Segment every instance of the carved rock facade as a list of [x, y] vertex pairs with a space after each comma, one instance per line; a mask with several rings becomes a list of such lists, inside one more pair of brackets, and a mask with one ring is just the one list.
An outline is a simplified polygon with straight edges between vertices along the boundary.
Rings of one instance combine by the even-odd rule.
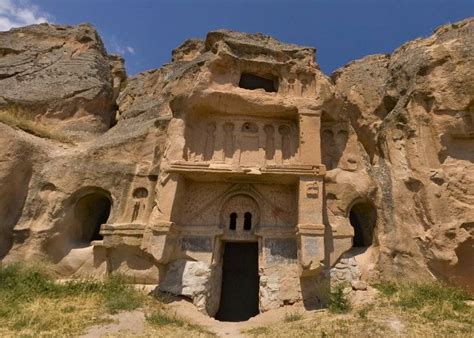
[[[161, 290], [190, 298], [200, 310], [219, 319], [233, 320], [232, 302], [248, 298], [252, 314], [300, 301], [309, 307], [322, 305], [330, 283], [393, 279], [430, 280], [434, 276], [473, 291], [472, 269], [474, 210], [474, 145], [473, 20], [467, 20], [439, 28], [432, 37], [407, 43], [392, 54], [371, 56], [347, 65], [328, 78], [317, 68], [314, 49], [283, 43], [264, 35], [220, 31], [210, 32], [205, 41], [189, 40], [173, 52], [173, 63], [127, 79], [125, 85], [122, 61], [107, 56], [93, 28], [40, 25], [0, 33], [0, 63], [6, 76], [0, 77], [0, 104], [4, 113], [22, 101], [21, 109], [46, 126], [51, 119], [69, 127], [76, 117], [89, 126], [80, 133], [65, 126], [75, 145], [40, 138], [0, 122], [0, 255], [5, 263], [21, 260], [45, 259], [54, 263], [59, 274], [67, 277], [100, 276], [117, 271], [131, 276], [137, 283], [158, 284]], [[49, 72], [15, 73], [14, 68], [30, 57], [28, 43], [52, 58], [57, 48], [66, 48]], [[28, 83], [63, 81], [85, 85], [70, 95], [67, 88], [49, 101], [34, 97], [23, 82], [26, 76]], [[93, 81], [90, 74], [77, 83], [73, 70], [92, 59], [104, 68]], [[106, 133], [97, 128], [97, 115], [109, 121], [114, 113], [118, 121]], [[76, 96], [91, 92], [86, 81], [95, 82], [96, 94], [82, 98]], [[238, 289], [254, 289], [255, 295], [239, 293]], [[14, 87], [21, 91], [15, 96], [8, 89]], [[33, 42], [27, 38], [32, 34], [38, 38]], [[43, 52], [42, 46], [54, 46]]]

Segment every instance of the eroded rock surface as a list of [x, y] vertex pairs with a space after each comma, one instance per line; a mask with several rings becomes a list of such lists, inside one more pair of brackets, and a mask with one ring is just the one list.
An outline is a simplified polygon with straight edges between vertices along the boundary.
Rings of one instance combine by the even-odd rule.
[[106, 131], [114, 121], [116, 108], [115, 100], [122, 82], [126, 77], [123, 61], [120, 57], [108, 55], [94, 27], [87, 24], [74, 27], [43, 24], [9, 30], [9, 32], [0, 32], [0, 110], [15, 111], [20, 114], [58, 129], [67, 129], [71, 134], [79, 136], [83, 133], [98, 133]]
[[378, 215], [381, 220], [377, 224], [377, 238], [382, 252], [378, 259], [385, 277], [409, 274], [420, 277], [424, 270], [464, 287], [472, 289], [474, 282], [474, 267], [470, 262], [473, 251], [472, 243], [474, 210], [474, 52], [474, 24], [472, 20], [467, 20], [438, 28], [431, 37], [406, 43], [390, 55], [371, 56], [354, 62], [335, 72], [333, 76], [337, 92], [344, 99], [344, 108], [350, 118], [355, 131], [368, 156], [370, 175], [382, 194], [378, 203]]
[[[374, 55], [352, 62], [328, 77], [318, 69], [313, 48], [283, 43], [262, 34], [246, 34], [222, 30], [209, 33], [205, 40], [190, 39], [173, 51], [171, 64], [126, 79], [122, 59], [107, 54], [94, 28], [88, 24], [74, 27], [41, 24], [0, 33], [0, 248], [0, 257], [5, 263], [23, 260], [49, 260], [60, 275], [68, 277], [99, 276], [115, 271], [129, 275], [138, 283], [160, 284], [161, 290], [190, 298], [200, 310], [212, 316], [218, 312], [223, 271], [231, 271], [237, 280], [253, 273], [225, 269], [226, 254], [226, 243], [255, 243], [244, 256], [255, 261], [258, 310], [263, 311], [302, 301], [308, 307], [322, 305], [327, 288], [335, 282], [351, 282], [355, 288], [384, 279], [426, 281], [437, 278], [473, 291], [474, 158], [474, 21], [470, 19], [438, 28], [431, 37], [410, 41], [389, 55]], [[67, 133], [72, 143], [55, 136], [55, 129]]]

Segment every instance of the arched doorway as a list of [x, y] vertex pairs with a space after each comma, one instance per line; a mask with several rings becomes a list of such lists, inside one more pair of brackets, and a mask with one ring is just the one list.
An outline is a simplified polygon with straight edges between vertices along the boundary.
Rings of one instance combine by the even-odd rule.
[[104, 239], [100, 233], [100, 228], [102, 224], [106, 223], [109, 217], [111, 208], [111, 201], [109, 196], [102, 192], [91, 192], [81, 197], [74, 206], [74, 216], [76, 221], [77, 227], [76, 239], [80, 246], [85, 246], [90, 245], [91, 241], [100, 240]]
[[367, 201], [362, 201], [364, 202], [359, 202], [353, 205], [349, 213], [349, 218], [350, 222], [354, 229], [353, 247], [368, 247], [372, 245], [373, 239], [373, 234], [376, 222], [377, 215], [376, 210], [372, 203]]
[[238, 193], [227, 198], [221, 208], [221, 224], [224, 228], [222, 263], [222, 277], [220, 303], [218, 311], [215, 318], [222, 321], [229, 321], [234, 322], [247, 320], [259, 313], [259, 289], [258, 252], [258, 243], [254, 233], [255, 227], [259, 225], [260, 210], [255, 198], [247, 194]]

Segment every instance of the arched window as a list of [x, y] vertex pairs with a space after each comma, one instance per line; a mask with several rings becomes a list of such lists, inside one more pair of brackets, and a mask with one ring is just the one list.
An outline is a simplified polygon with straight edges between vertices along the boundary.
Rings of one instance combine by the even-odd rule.
[[237, 213], [233, 212], [230, 215], [229, 229], [232, 230], [236, 230], [237, 218]]
[[244, 230], [251, 230], [252, 224], [252, 214], [250, 212], [246, 212], [244, 215]]

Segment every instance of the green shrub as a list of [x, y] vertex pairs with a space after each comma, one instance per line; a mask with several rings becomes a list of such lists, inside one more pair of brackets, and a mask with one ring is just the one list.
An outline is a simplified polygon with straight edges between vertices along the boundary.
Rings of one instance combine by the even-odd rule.
[[330, 291], [329, 296], [329, 302], [328, 307], [331, 313], [346, 313], [350, 311], [351, 307], [350, 303], [346, 296], [344, 292], [344, 287], [341, 285], [337, 285], [334, 289]]

